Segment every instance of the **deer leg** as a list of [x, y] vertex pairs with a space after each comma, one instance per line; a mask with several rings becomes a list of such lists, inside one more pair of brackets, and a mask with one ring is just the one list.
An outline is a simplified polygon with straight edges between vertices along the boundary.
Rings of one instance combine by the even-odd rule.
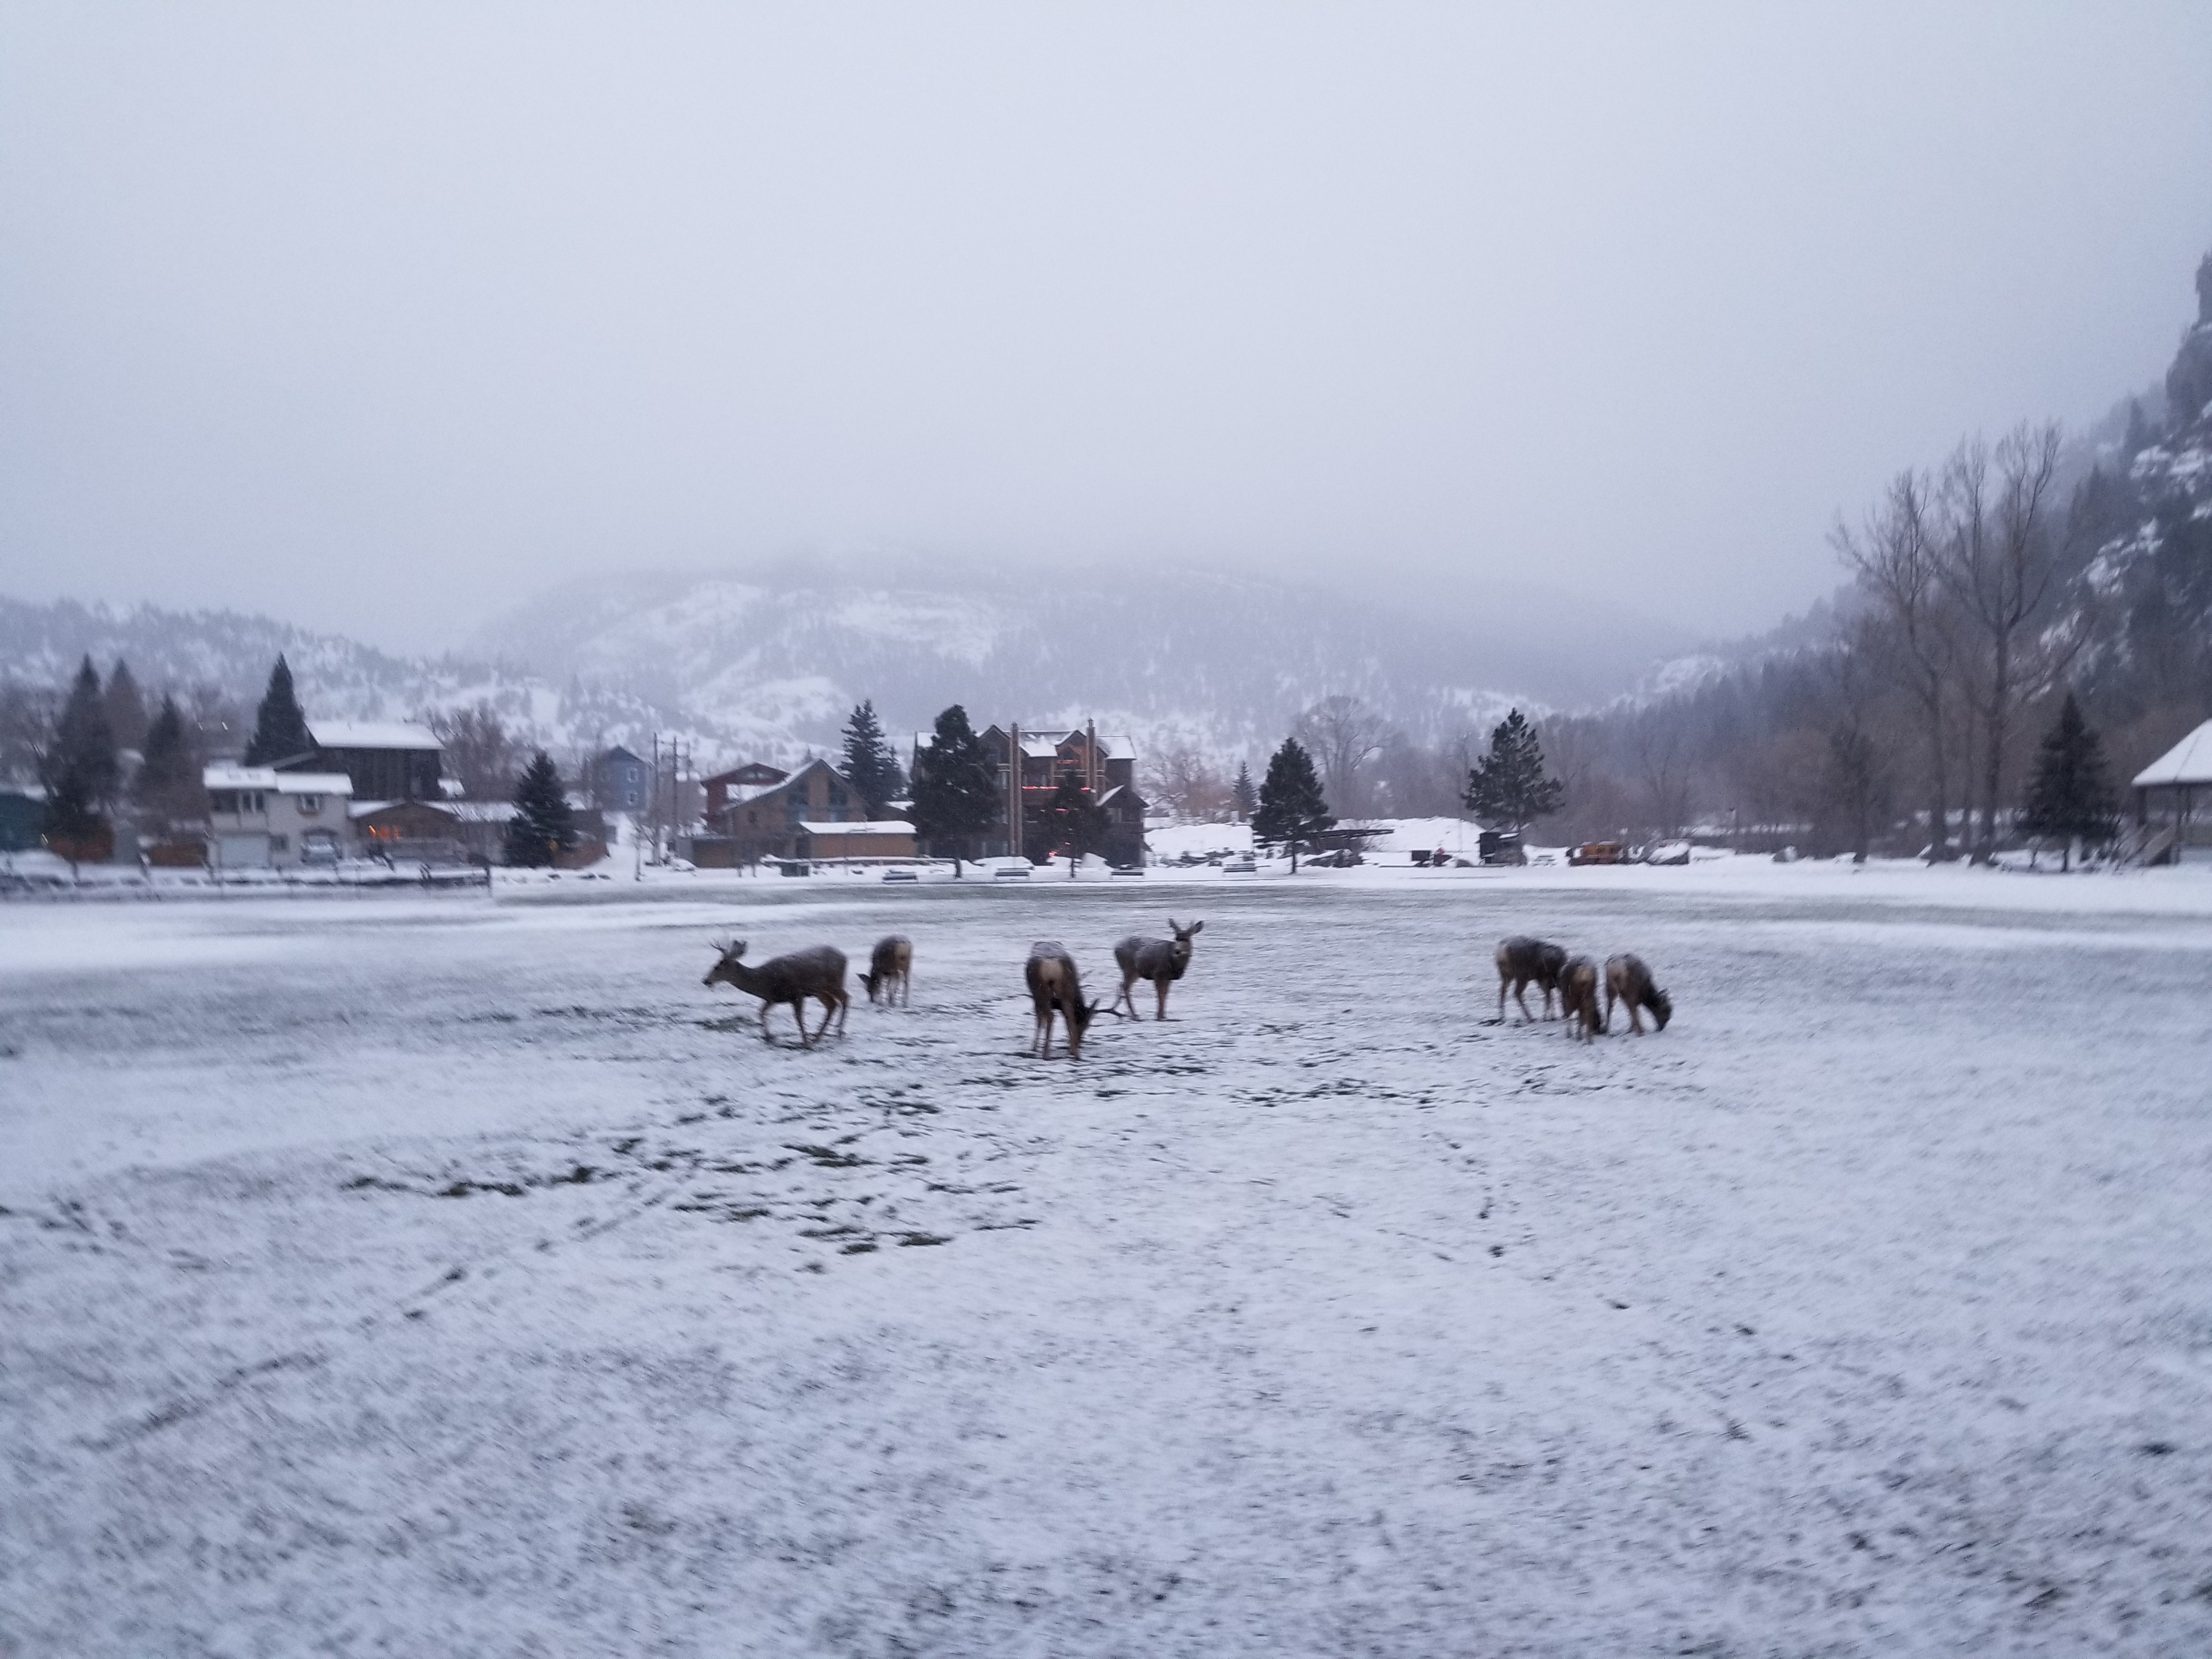
[[[841, 1036], [844, 1034], [851, 1002], [850, 994], [841, 987], [837, 992], [838, 1029]], [[824, 1030], [827, 1026], [827, 1018], [825, 1014]]]
[[773, 1042], [772, 1032], [769, 1024], [769, 1014], [774, 1004], [764, 1000], [761, 1006], [759, 1017], [763, 1042]]
[[[1633, 1032], [1639, 1036], [1643, 1034], [1644, 1029], [1641, 1023], [1639, 1005], [1636, 1000], [1632, 998], [1626, 1001]], [[1611, 1010], [1608, 1006], [1608, 1024]]]
[[1164, 1011], [1169, 992], [1169, 982], [1164, 981], [1156, 981], [1157, 1001], [1156, 1012], [1156, 1022], [1167, 1018]]
[[[1534, 1023], [1534, 1017], [1530, 1015], [1525, 1001], [1526, 981], [1516, 980], [1513, 985], [1513, 994], [1522, 1015], [1524, 1023]], [[1500, 1009], [1502, 1019], [1504, 994], [1501, 990]]]

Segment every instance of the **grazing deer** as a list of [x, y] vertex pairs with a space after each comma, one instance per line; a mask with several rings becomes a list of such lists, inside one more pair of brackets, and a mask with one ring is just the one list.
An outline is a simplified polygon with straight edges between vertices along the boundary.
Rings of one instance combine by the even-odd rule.
[[1165, 1020], [1164, 1009], [1170, 985], [1184, 975], [1192, 955], [1192, 939], [1205, 926], [1202, 921], [1184, 928], [1170, 917], [1172, 941], [1131, 935], [1116, 944], [1114, 953], [1122, 977], [1120, 994], [1110, 1009], [1117, 1013], [1126, 1002], [1130, 1018], [1139, 1018], [1134, 1007], [1131, 988], [1139, 978], [1152, 982], [1157, 992], [1156, 1020]]
[[1562, 1015], [1569, 1021], [1569, 1034], [1589, 1041], [1607, 1028], [1599, 1004], [1599, 972], [1595, 963], [1588, 956], [1577, 955], [1566, 961], [1559, 977]]
[[1025, 965], [1025, 979], [1032, 1000], [1036, 1025], [1030, 1052], [1049, 1058], [1053, 1018], [1055, 1011], [1066, 1019], [1068, 1057], [1079, 1060], [1081, 1039], [1101, 1005], [1085, 1002], [1075, 963], [1063, 945], [1055, 941], [1039, 940], [1033, 945]]
[[902, 994], [906, 1006], [910, 1006], [910, 973], [913, 951], [911, 942], [905, 935], [889, 935], [879, 940], [872, 948], [870, 969], [860, 976], [872, 1005], [877, 1003], [880, 991], [884, 1006], [896, 1006]]
[[1543, 1018], [1553, 1017], [1553, 1004], [1567, 958], [1567, 952], [1560, 946], [1526, 936], [1512, 936], [1501, 940], [1494, 956], [1500, 981], [1498, 1021], [1504, 1021], [1505, 1000], [1510, 988], [1526, 1020], [1531, 1020], [1525, 1001], [1525, 988], [1533, 983], [1540, 988]]
[[[741, 962], [746, 942], [740, 939], [726, 947], [702, 983], [709, 987], [723, 982], [762, 999], [760, 1018], [763, 1041], [772, 1041], [768, 1016], [774, 1006], [787, 1003], [793, 1007], [803, 1048], [811, 1048], [814, 1040], [828, 1030], [832, 1013], [837, 1017], [841, 1035], [851, 999], [844, 986], [848, 958], [834, 947], [820, 945], [773, 958], [756, 968]], [[820, 1027], [810, 1036], [805, 1023], [804, 1007], [809, 998], [820, 1000], [825, 1009]]]
[[1656, 985], [1645, 963], [1632, 952], [1608, 957], [1605, 971], [1605, 1018], [1608, 1029], [1616, 1000], [1626, 1005], [1633, 1031], [1640, 1035], [1643, 1030], [1639, 1010], [1648, 1009], [1652, 1014], [1656, 1030], [1662, 1032], [1672, 1016], [1671, 1000], [1666, 992]]

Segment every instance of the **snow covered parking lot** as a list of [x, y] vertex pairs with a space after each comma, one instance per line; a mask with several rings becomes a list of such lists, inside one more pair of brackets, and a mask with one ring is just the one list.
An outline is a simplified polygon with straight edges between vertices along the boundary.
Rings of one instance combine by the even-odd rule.
[[[13, 906], [0, 910], [0, 1653], [14, 1655], [2205, 1654], [2212, 1636], [2212, 882], [1748, 870], [1517, 872], [1503, 878], [747, 886], [694, 891]], [[854, 1008], [848, 1035], [810, 1054], [758, 1040], [751, 1001], [702, 988], [712, 936], [741, 933], [759, 955], [826, 939], [854, 957], [893, 928], [916, 942], [913, 1008]], [[1581, 1047], [1553, 1025], [1494, 1024], [1493, 941], [1517, 930], [1647, 957], [1678, 1006], [1667, 1033]], [[1116, 936], [1206, 919], [1169, 1024], [1099, 1019], [1080, 1064], [1029, 1060], [1019, 965], [1032, 938], [1064, 939], [1103, 1001]]]

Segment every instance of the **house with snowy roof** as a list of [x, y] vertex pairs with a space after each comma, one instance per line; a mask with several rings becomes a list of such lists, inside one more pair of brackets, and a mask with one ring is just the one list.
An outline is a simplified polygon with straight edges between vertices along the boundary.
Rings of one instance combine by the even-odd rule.
[[2166, 862], [2212, 853], [2212, 813], [2200, 819], [2194, 810], [2200, 799], [2212, 804], [2212, 720], [2206, 720], [2140, 772], [2131, 781], [2145, 862]]
[[428, 727], [416, 723], [309, 720], [308, 732], [316, 747], [307, 754], [277, 763], [278, 770], [321, 774], [344, 773], [350, 781], [350, 794], [355, 800], [440, 800], [443, 744]]
[[350, 811], [351, 781], [345, 773], [300, 771], [221, 763], [203, 769], [203, 784], [208, 793], [207, 863], [214, 869], [284, 868], [319, 863], [330, 864], [353, 854], [355, 840]]

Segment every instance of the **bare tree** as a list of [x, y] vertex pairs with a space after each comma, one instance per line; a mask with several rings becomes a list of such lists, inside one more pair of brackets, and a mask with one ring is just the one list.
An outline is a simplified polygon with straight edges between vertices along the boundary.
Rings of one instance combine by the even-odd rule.
[[1933, 486], [1924, 475], [1909, 470], [1899, 474], [1856, 531], [1838, 524], [1832, 542], [1863, 589], [1875, 602], [1887, 625], [1881, 641], [1862, 640], [1861, 649], [1890, 667], [1896, 680], [1908, 690], [1920, 714], [1922, 739], [1926, 751], [1930, 860], [1938, 862], [1952, 857], [1948, 836], [1950, 731], [1962, 667], [1960, 607], [1944, 580], [1943, 544], [1948, 538], [1932, 506]]
[[505, 799], [514, 790], [525, 745], [508, 734], [495, 707], [487, 700], [480, 700], [472, 706], [449, 711], [432, 711], [426, 720], [445, 746], [444, 764], [470, 798], [484, 800]]
[[1358, 698], [1336, 694], [1312, 706], [1298, 720], [1295, 735], [1316, 763], [1332, 811], [1340, 818], [1363, 816], [1371, 802], [1367, 771], [1390, 737], [1389, 728], [1381, 715]]
[[1977, 640], [1973, 701], [1981, 731], [1980, 820], [1972, 855], [1984, 863], [1995, 854], [2007, 737], [2021, 706], [2048, 684], [2078, 647], [2078, 640], [2040, 640], [2039, 626], [2058, 586], [2057, 532], [2053, 497], [2061, 443], [2057, 427], [2048, 423], [2041, 428], [2020, 427], [2000, 440], [1993, 450], [1978, 439], [1961, 445], [1944, 470], [1942, 489], [1948, 523], [1941, 578], [1968, 617]]
[[1142, 788], [1149, 801], [1189, 822], [1218, 817], [1229, 805], [1230, 790], [1226, 781], [1203, 752], [1185, 742], [1162, 748], [1149, 756], [1143, 768]]
[[1653, 710], [1637, 719], [1632, 738], [1638, 774], [1645, 798], [1647, 821], [1660, 834], [1672, 836], [1681, 834], [1691, 815], [1691, 771], [1682, 726], [1662, 710]]
[[51, 741], [59, 700], [54, 690], [11, 679], [0, 683], [0, 781], [29, 780], [36, 772], [40, 757]]

